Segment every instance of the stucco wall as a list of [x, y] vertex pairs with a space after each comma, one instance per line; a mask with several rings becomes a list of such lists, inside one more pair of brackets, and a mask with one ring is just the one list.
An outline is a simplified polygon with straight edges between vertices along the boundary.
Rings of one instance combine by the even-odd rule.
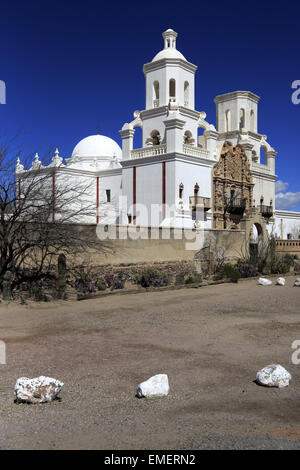
[[[186, 238], [178, 239], [174, 238], [174, 229], [170, 229], [170, 239], [164, 238], [169, 234], [160, 228], [153, 232], [157, 238], [151, 240], [151, 229], [145, 227], [140, 233], [136, 232], [134, 227], [129, 228], [134, 231], [125, 239], [120, 239], [120, 227], [116, 227], [116, 239], [112, 239], [100, 240], [96, 235], [96, 225], [84, 225], [80, 226], [74, 226], [74, 230], [82, 230], [86, 236], [90, 246], [86, 251], [84, 258], [89, 258], [93, 264], [104, 264], [109, 263], [113, 264], [124, 263], [152, 262], [180, 260], [192, 260], [201, 248], [210, 245], [212, 250], [214, 251], [221, 247], [225, 247], [226, 257], [231, 258], [238, 258], [242, 251], [245, 238], [245, 231], [213, 230], [204, 230], [204, 237], [201, 241], [200, 245], [196, 243], [191, 239]], [[184, 233], [189, 237], [195, 237], [195, 231], [187, 230]], [[102, 229], [102, 233], [109, 234]], [[78, 259], [78, 263], [82, 262]]]

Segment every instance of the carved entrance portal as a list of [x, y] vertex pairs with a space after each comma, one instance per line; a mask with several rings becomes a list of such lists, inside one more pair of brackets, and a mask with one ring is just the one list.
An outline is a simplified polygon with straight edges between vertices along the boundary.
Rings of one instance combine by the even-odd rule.
[[219, 229], [240, 229], [240, 222], [246, 212], [252, 207], [253, 201], [253, 180], [248, 159], [240, 143], [234, 147], [230, 142], [225, 142], [222, 149], [219, 161], [214, 165], [213, 172], [213, 227]]

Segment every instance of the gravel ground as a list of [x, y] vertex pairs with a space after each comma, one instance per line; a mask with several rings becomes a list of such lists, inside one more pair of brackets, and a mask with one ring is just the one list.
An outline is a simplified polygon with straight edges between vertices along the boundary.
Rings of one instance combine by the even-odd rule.
[[[171, 291], [113, 296], [79, 302], [73, 301], [26, 305], [0, 303], [0, 339], [7, 343], [7, 365], [0, 365], [0, 449], [264, 449], [300, 449], [300, 367], [291, 363], [291, 343], [300, 337], [300, 288], [292, 288], [294, 277], [288, 277], [286, 286], [260, 287], [254, 279], [245, 282]], [[16, 379], [21, 376], [34, 377], [40, 375], [49, 375], [63, 381], [65, 385], [60, 395], [61, 399], [48, 404], [28, 405], [14, 403], [13, 389]], [[264, 366], [277, 361], [289, 370], [293, 377], [290, 386], [281, 390], [261, 387], [254, 383], [256, 372]], [[157, 373], [168, 373], [171, 389], [168, 397], [153, 400], [137, 399], [134, 392], [138, 383]]]

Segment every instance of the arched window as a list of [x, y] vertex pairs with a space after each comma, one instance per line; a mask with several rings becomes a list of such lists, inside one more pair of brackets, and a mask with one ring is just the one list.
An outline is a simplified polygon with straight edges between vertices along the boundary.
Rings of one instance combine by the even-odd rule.
[[240, 130], [245, 127], [245, 111], [242, 107], [240, 110], [240, 117], [239, 128]]
[[255, 111], [251, 110], [250, 115], [250, 129], [253, 133], [254, 131], [254, 112]]
[[231, 129], [231, 112], [229, 109], [225, 111], [225, 132], [229, 132]]
[[189, 106], [189, 83], [190, 82], [186, 81], [184, 83], [184, 106], [187, 107]]
[[182, 199], [183, 197], [183, 193], [184, 187], [183, 183], [180, 183], [179, 188], [179, 198]]
[[159, 83], [158, 81], [154, 81], [153, 86], [153, 106], [154, 108], [159, 106]]
[[171, 98], [175, 98], [176, 94], [176, 84], [175, 79], [170, 79], [169, 84], [169, 97]]

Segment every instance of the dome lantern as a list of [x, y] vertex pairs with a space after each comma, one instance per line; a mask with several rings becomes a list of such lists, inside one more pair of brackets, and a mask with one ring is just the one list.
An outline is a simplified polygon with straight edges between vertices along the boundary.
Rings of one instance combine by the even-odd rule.
[[179, 34], [171, 29], [169, 29], [162, 33], [162, 35], [164, 39], [164, 48], [166, 49], [170, 47], [171, 48], [176, 49], [176, 39], [178, 35]]

